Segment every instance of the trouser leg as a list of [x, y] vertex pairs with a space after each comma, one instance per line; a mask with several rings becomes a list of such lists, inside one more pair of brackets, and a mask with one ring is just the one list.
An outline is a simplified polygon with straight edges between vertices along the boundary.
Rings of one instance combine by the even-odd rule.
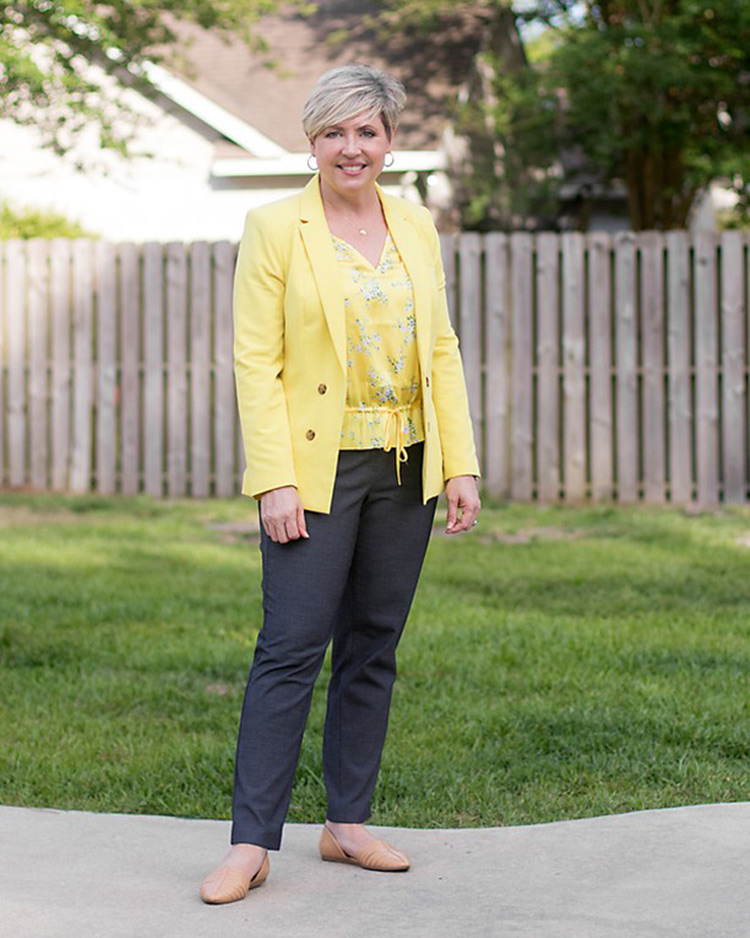
[[421, 496], [421, 446], [410, 448], [410, 459], [401, 469], [402, 486], [396, 484], [392, 453], [375, 453], [379, 468], [378, 479], [363, 503], [347, 586], [334, 629], [331, 679], [329, 686], [324, 745], [324, 774], [328, 799], [328, 819], [339, 822], [360, 823], [369, 817], [371, 797], [376, 783], [387, 727], [392, 688], [396, 674], [396, 650], [413, 598], [432, 527], [436, 498], [423, 506]]
[[232, 843], [252, 843], [278, 850], [315, 680], [321, 666], [345, 588], [355, 544], [361, 506], [370, 476], [366, 459], [349, 458], [340, 463], [331, 514], [305, 513], [310, 540], [298, 540], [285, 545], [274, 543], [262, 532], [261, 545], [263, 561], [263, 624], [258, 640], [242, 709], [236, 756], [233, 803]]

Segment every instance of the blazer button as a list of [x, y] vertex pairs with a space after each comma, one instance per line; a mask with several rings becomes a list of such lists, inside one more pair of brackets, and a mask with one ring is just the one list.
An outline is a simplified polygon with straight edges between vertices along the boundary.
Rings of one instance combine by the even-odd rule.
[[319, 384], [317, 389], [318, 393], [322, 395], [326, 393], [327, 389], [327, 388], [326, 384], [322, 383], [320, 384]]
[[315, 431], [311, 429], [309, 429], [306, 433], [306, 438], [311, 441], [315, 438]]

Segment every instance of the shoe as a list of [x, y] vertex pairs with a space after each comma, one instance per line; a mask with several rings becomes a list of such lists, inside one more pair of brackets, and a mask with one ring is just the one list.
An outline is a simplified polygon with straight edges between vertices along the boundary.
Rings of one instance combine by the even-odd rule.
[[242, 869], [230, 866], [220, 866], [209, 874], [201, 885], [200, 896], [203, 902], [210, 904], [221, 904], [237, 901], [245, 898], [249, 891], [263, 884], [269, 875], [270, 869], [270, 864], [267, 854], [260, 868], [255, 875], [251, 877]]
[[406, 855], [382, 840], [376, 840], [365, 846], [356, 854], [349, 854], [344, 850], [328, 827], [324, 827], [319, 844], [320, 855], [323, 860], [356, 865], [364, 869], [369, 870], [388, 872], [401, 872], [410, 869], [410, 861]]

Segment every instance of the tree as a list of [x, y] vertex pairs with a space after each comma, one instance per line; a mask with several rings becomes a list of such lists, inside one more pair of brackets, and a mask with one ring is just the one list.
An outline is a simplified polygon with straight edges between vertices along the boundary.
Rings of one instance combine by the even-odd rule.
[[119, 78], [148, 91], [149, 87], [142, 69], [143, 60], [160, 61], [170, 54], [177, 40], [175, 25], [184, 19], [208, 28], [239, 34], [249, 42], [256, 41], [251, 28], [260, 15], [276, 10], [278, 0], [169, 0], [165, 4], [150, 0], [108, 0], [105, 4], [86, 0], [11, 0], [0, 7], [0, 117], [39, 127], [46, 143], [60, 153], [68, 151], [77, 133], [89, 125], [98, 127], [101, 146], [126, 150], [127, 137], [117, 125], [124, 109], [120, 100], [109, 93], [105, 76], [117, 73]]
[[[636, 229], [684, 227], [696, 195], [717, 179], [736, 189], [743, 209], [750, 203], [750, 3], [746, 0], [512, 0], [484, 0], [471, 4], [463, 0], [381, 0], [381, 21], [398, 30], [406, 18], [439, 29], [441, 18], [472, 8], [484, 38], [477, 53], [473, 75], [457, 107], [454, 125], [467, 144], [466, 159], [455, 167], [464, 226], [483, 228], [510, 228], [553, 223], [559, 208], [559, 196], [572, 156], [606, 187], [620, 183], [626, 188], [631, 226]], [[535, 60], [519, 41], [517, 21], [545, 26], [545, 55]]]
[[444, 115], [451, 118], [455, 133], [445, 138], [457, 219], [463, 228], [510, 228], [530, 214], [554, 213], [553, 187], [546, 185], [538, 166], [550, 164], [555, 158], [549, 151], [550, 126], [554, 121], [554, 109], [538, 98], [538, 83], [526, 55], [510, 0], [369, 0], [369, 15], [362, 19], [362, 28], [378, 30], [385, 42], [408, 35], [425, 49], [424, 56], [410, 56], [414, 68], [424, 72], [440, 55], [464, 59], [467, 47], [472, 47], [472, 59], [457, 75], [458, 85], [456, 99], [448, 104]]
[[627, 189], [630, 221], [633, 229], [684, 227], [696, 194], [718, 178], [727, 181], [746, 201], [750, 179], [748, 124], [750, 117], [750, 4], [743, 0], [544, 0], [532, 4], [528, 14], [540, 20], [557, 33], [557, 42], [546, 62], [536, 69], [544, 88], [559, 90], [559, 143], [563, 146], [578, 145], [605, 182], [621, 180]]

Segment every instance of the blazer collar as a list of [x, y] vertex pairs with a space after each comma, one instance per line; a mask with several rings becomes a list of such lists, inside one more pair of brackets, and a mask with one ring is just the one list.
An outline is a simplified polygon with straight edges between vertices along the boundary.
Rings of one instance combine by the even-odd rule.
[[[313, 273], [330, 333], [342, 370], [346, 373], [346, 328], [343, 293], [340, 279], [337, 275], [337, 261], [323, 207], [318, 173], [300, 193], [300, 224], [301, 234]], [[411, 212], [398, 199], [387, 196], [376, 183], [377, 193], [382, 205], [387, 225], [394, 243], [403, 261], [412, 284], [419, 356], [423, 371], [428, 368], [429, 354], [429, 324], [431, 305], [431, 286], [430, 271], [425, 259], [425, 245], [416, 228]]]
[[425, 243], [418, 230], [413, 217], [413, 208], [407, 208], [403, 201], [387, 195], [378, 190], [388, 227], [395, 245], [402, 259], [412, 285], [418, 355], [423, 375], [429, 374], [429, 349], [432, 296], [435, 284], [434, 275], [429, 266]]
[[300, 226], [301, 234], [312, 270], [331, 337], [342, 370], [346, 373], [346, 327], [343, 295], [340, 277], [337, 276], [337, 261], [324, 211], [319, 185], [319, 177], [317, 173], [305, 187], [300, 195]]

